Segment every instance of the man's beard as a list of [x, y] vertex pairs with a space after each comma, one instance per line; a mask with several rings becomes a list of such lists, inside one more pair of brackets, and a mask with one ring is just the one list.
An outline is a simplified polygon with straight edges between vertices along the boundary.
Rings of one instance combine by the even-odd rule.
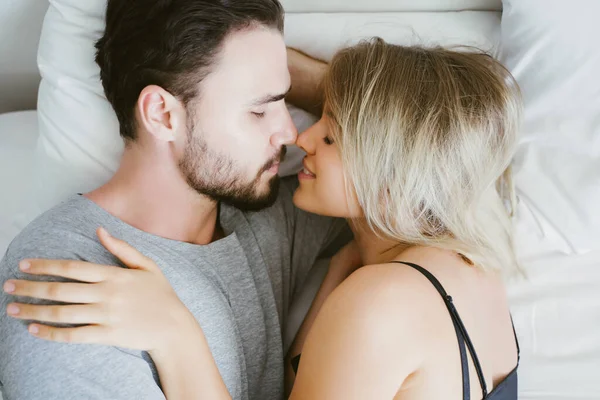
[[251, 182], [245, 182], [243, 173], [237, 170], [235, 161], [208, 148], [207, 144], [199, 132], [194, 132], [194, 124], [188, 123], [188, 142], [182, 159], [179, 164], [180, 170], [191, 188], [200, 194], [205, 195], [214, 200], [228, 204], [244, 211], [255, 211], [271, 206], [277, 198], [279, 187], [279, 178], [276, 174], [268, 182], [265, 189], [261, 190], [261, 177], [267, 171], [282, 160], [287, 149], [283, 146], [280, 153], [272, 159], [265, 163]]

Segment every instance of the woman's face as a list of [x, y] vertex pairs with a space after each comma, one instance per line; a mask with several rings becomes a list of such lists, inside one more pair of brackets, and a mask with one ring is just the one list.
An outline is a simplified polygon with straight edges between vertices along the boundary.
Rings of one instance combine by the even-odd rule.
[[328, 117], [324, 114], [322, 118], [314, 125], [298, 136], [296, 145], [304, 150], [307, 154], [303, 161], [304, 169], [298, 174], [299, 180], [299, 187], [296, 191], [293, 198], [294, 204], [299, 208], [312, 213], [329, 216], [345, 218], [359, 217], [358, 204], [354, 195], [348, 198], [345, 186], [345, 181], [342, 163], [337, 144], [332, 141], [330, 134], [331, 123]]

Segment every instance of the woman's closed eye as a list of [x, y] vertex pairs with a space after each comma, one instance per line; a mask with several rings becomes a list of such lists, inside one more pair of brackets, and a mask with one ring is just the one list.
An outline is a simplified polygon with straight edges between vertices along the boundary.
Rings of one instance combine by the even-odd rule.
[[330, 145], [334, 143], [332, 139], [328, 136], [326, 136], [323, 138], [323, 142], [324, 141], [326, 145]]
[[259, 118], [263, 118], [265, 116], [265, 112], [251, 112], [255, 117]]

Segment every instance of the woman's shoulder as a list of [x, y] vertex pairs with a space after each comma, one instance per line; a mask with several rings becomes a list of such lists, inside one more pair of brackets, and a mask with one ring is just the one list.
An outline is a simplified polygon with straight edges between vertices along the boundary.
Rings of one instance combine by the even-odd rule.
[[368, 297], [376, 294], [376, 298], [384, 298], [388, 300], [395, 300], [399, 306], [403, 306], [403, 301], [414, 302], [430, 296], [429, 291], [424, 291], [423, 287], [433, 287], [423, 274], [407, 264], [415, 264], [431, 272], [434, 276], [443, 271], [442, 276], [449, 270], [457, 270], [451, 267], [464, 268], [468, 266], [458, 256], [446, 251], [423, 247], [412, 247], [399, 254], [394, 260], [385, 263], [366, 265], [356, 270], [344, 283], [350, 287], [347, 291], [352, 295], [358, 297]]
[[[429, 349], [423, 337], [427, 334], [421, 306], [410, 293], [418, 294], [418, 290], [401, 282], [400, 275], [384, 264], [362, 266], [347, 278], [332, 292], [323, 305], [318, 315], [307, 339], [303, 356], [304, 367], [320, 373], [331, 373], [321, 369], [323, 365], [329, 366], [328, 370], [342, 370], [349, 374], [354, 373], [347, 368], [352, 369], [359, 361], [362, 371], [386, 370], [393, 378], [390, 382], [397, 386], [399, 380], [418, 370], [428, 356]], [[380, 373], [375, 380], [383, 386], [383, 378]]]
[[[332, 293], [328, 302], [335, 303], [338, 310], [359, 320], [364, 321], [372, 327], [377, 327], [383, 329], [393, 336], [401, 335], [408, 339], [418, 337], [424, 332], [429, 331], [432, 327], [432, 320], [422, 316], [440, 310], [434, 302], [442, 300], [438, 297], [432, 296], [431, 289], [435, 290], [429, 281], [418, 272], [408, 266], [394, 262], [378, 264], [366, 265], [356, 270]], [[408, 262], [413, 262], [409, 257]]]
[[[432, 333], [437, 331], [436, 324], [439, 319], [434, 315], [444, 310], [439, 304], [432, 306], [428, 297], [435, 298], [427, 289], [431, 284], [410, 267], [395, 263], [365, 265], [354, 272], [334, 290], [323, 305], [311, 334], [325, 342], [329, 336], [337, 346], [346, 350], [352, 349], [354, 356], [362, 360], [369, 360], [378, 365], [390, 365], [390, 368], [402, 368], [403, 372], [409, 374], [418, 369], [433, 351], [432, 340], [438, 340]], [[374, 352], [374, 348], [387, 350]], [[399, 358], [403, 360], [402, 365], [398, 365]], [[424, 318], [425, 314], [434, 318]]]
[[[441, 276], [442, 285], [460, 278], [460, 268], [470, 268], [459, 257], [445, 252], [427, 248], [411, 248], [398, 256], [391, 262], [363, 266], [350, 275], [332, 294], [332, 301], [338, 302], [348, 312], [373, 324], [391, 329], [395, 326], [405, 334], [419, 335], [436, 328], [436, 324], [444, 318], [434, 318], [446, 312], [445, 307], [439, 305], [443, 301], [430, 281], [419, 271], [404, 263], [416, 264], [427, 270], [435, 276]], [[423, 314], [435, 317], [433, 318], [423, 318]], [[407, 325], [411, 327], [410, 332], [406, 332]]]

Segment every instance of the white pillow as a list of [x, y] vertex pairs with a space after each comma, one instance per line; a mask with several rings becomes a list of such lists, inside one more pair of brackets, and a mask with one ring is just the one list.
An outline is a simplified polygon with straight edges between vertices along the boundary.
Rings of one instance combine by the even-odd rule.
[[[40, 137], [36, 158], [36, 172], [32, 200], [32, 216], [47, 209], [74, 192], [88, 191], [106, 182], [117, 168], [123, 147], [115, 114], [105, 97], [99, 79], [99, 69], [94, 61], [94, 42], [103, 34], [106, 0], [52, 0], [45, 19], [38, 54], [38, 62], [42, 78], [38, 102], [40, 129]], [[360, 37], [378, 35], [395, 42], [413, 42], [420, 36], [430, 43], [460, 44], [467, 43], [494, 50], [499, 28], [499, 14], [495, 12], [466, 12], [462, 13], [330, 14], [290, 14], [286, 16], [286, 39], [289, 44], [321, 58], [329, 59], [336, 49]], [[286, 165], [282, 169], [284, 173], [293, 173], [297, 171], [302, 154], [292, 149]], [[292, 113], [296, 124], [302, 129], [315, 119], [296, 108]]]
[[399, 12], [432, 11], [436, 12], [447, 11], [481, 10], [488, 11], [501, 11], [501, 0], [367, 0], [295, 0], [280, 0], [286, 11], [295, 13], [302, 12], [310, 13], [319, 12], [325, 12], [329, 13], [336, 12], [376, 12], [380, 13]]
[[99, 78], [99, 69], [95, 63], [95, 41], [103, 34], [106, 0], [51, 0], [44, 22], [38, 52], [38, 65], [42, 77], [38, 98], [38, 112], [40, 136], [36, 153], [35, 175], [33, 183], [30, 214], [34, 216], [58, 203], [73, 193], [88, 191], [106, 182], [115, 171], [123, 150], [123, 142], [120, 138], [116, 116], [105, 97]]
[[600, 249], [600, 49], [598, 41], [600, 37], [600, 0], [505, 0], [501, 28], [502, 60], [518, 80], [524, 94], [525, 106], [524, 122], [520, 146], [515, 162], [516, 181], [520, 198], [535, 210], [538, 218], [543, 218], [561, 239], [566, 252], [582, 253], [591, 249]]
[[500, 12], [465, 11], [464, 12], [407, 12], [385, 13], [314, 13], [290, 14], [286, 15], [285, 33], [286, 41], [289, 46], [300, 49], [310, 55], [323, 60], [329, 61], [336, 51], [342, 47], [354, 44], [362, 39], [379, 36], [391, 43], [403, 45], [423, 44], [429, 46], [437, 45], [448, 46], [466, 45], [475, 47], [495, 54], [498, 49]]

